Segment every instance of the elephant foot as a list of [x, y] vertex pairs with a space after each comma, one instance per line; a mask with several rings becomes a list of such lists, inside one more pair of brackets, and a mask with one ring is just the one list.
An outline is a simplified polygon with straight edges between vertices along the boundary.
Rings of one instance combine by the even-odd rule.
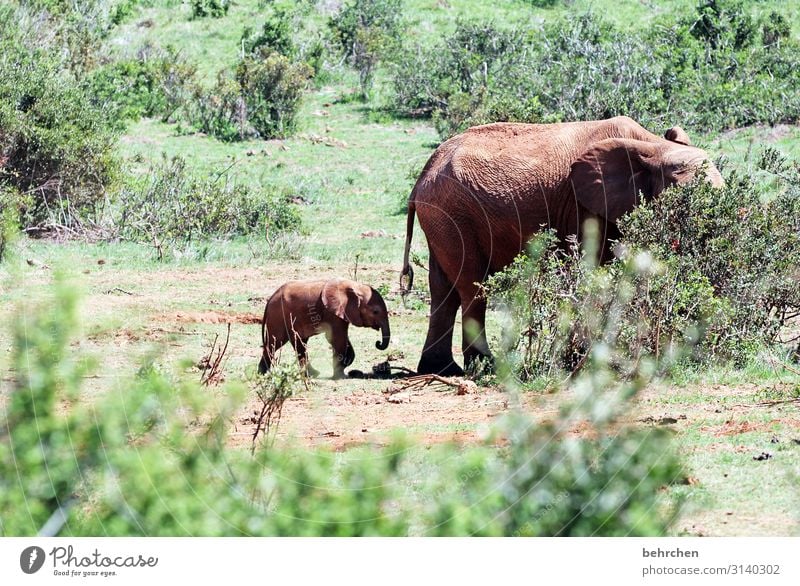
[[423, 355], [417, 367], [417, 374], [437, 374], [441, 376], [463, 376], [464, 370], [454, 362], [452, 357], [444, 358], [430, 357]]
[[475, 354], [465, 356], [465, 368], [466, 372], [473, 376], [489, 375], [495, 373], [495, 361], [493, 356], [489, 354]]
[[305, 373], [307, 377], [314, 378], [318, 377], [319, 373], [319, 371], [309, 365], [306, 365], [305, 369]]

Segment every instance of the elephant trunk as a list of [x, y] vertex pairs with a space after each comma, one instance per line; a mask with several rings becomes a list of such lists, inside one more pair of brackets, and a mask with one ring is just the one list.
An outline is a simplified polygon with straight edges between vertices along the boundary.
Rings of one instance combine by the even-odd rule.
[[390, 340], [390, 331], [388, 317], [387, 320], [381, 324], [382, 339], [376, 343], [376, 348], [380, 350], [384, 350], [388, 347]]

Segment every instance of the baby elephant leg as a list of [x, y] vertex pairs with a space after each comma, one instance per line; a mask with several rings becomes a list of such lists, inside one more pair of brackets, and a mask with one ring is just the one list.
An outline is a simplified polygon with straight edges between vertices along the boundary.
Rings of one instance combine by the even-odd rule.
[[333, 377], [337, 379], [345, 377], [344, 368], [352, 364], [355, 358], [355, 352], [347, 336], [347, 323], [341, 327], [326, 331], [326, 336], [333, 349]]
[[268, 355], [266, 351], [262, 355], [262, 356], [258, 366], [258, 371], [260, 375], [266, 374], [270, 370], [271, 366], [271, 360]]
[[313, 377], [318, 376], [319, 372], [310, 365], [307, 354], [307, 344], [309, 337], [304, 338], [295, 338], [293, 345], [297, 355], [300, 366], [308, 376]]
[[274, 336], [267, 336], [268, 341], [262, 349], [262, 356], [258, 366], [258, 372], [262, 375], [269, 371], [274, 360], [276, 351], [287, 342], [284, 340], [279, 339]]

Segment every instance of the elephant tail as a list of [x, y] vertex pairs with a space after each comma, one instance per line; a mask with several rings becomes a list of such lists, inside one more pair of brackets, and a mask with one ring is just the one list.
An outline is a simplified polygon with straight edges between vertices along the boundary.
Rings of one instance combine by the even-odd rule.
[[[404, 253], [403, 268], [400, 275], [400, 290], [403, 295], [411, 291], [413, 284], [414, 273], [410, 261], [410, 250], [413, 234], [415, 215], [415, 208], [414, 193], [412, 192], [408, 205], [407, 226], [406, 240], [405, 244]], [[407, 285], [404, 284], [404, 279], [407, 275]]]

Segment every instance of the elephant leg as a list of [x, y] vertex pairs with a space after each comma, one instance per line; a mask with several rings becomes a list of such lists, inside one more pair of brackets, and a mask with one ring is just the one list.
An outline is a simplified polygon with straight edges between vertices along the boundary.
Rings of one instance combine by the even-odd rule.
[[319, 372], [310, 365], [307, 354], [307, 349], [308, 337], [304, 338], [295, 337], [293, 346], [297, 355], [299, 364], [303, 370], [308, 376], [313, 377], [318, 376]]
[[267, 332], [267, 344], [262, 350], [262, 355], [258, 367], [259, 374], [264, 374], [269, 371], [275, 359], [275, 355], [278, 349], [285, 345], [288, 340], [282, 336], [271, 336]]
[[262, 375], [267, 373], [270, 369], [272, 363], [266, 352], [264, 352], [259, 363], [258, 368], [258, 372]]
[[355, 358], [355, 351], [348, 339], [348, 324], [342, 320], [342, 324], [337, 324], [326, 330], [326, 337], [333, 349], [333, 379], [345, 378], [344, 368], [352, 364]]
[[452, 350], [452, 340], [456, 315], [461, 302], [458, 293], [443, 271], [435, 256], [431, 254], [429, 270], [429, 281], [431, 296], [431, 312], [425, 345], [417, 369], [418, 374], [439, 374], [445, 376], [455, 376], [462, 375], [463, 371], [454, 361]]
[[480, 296], [477, 288], [472, 283], [469, 289], [460, 291], [462, 302], [462, 347], [466, 371], [475, 371], [478, 367], [491, 372], [493, 370], [494, 360], [490, 351], [486, 334], [485, 320], [487, 305], [486, 299]]

